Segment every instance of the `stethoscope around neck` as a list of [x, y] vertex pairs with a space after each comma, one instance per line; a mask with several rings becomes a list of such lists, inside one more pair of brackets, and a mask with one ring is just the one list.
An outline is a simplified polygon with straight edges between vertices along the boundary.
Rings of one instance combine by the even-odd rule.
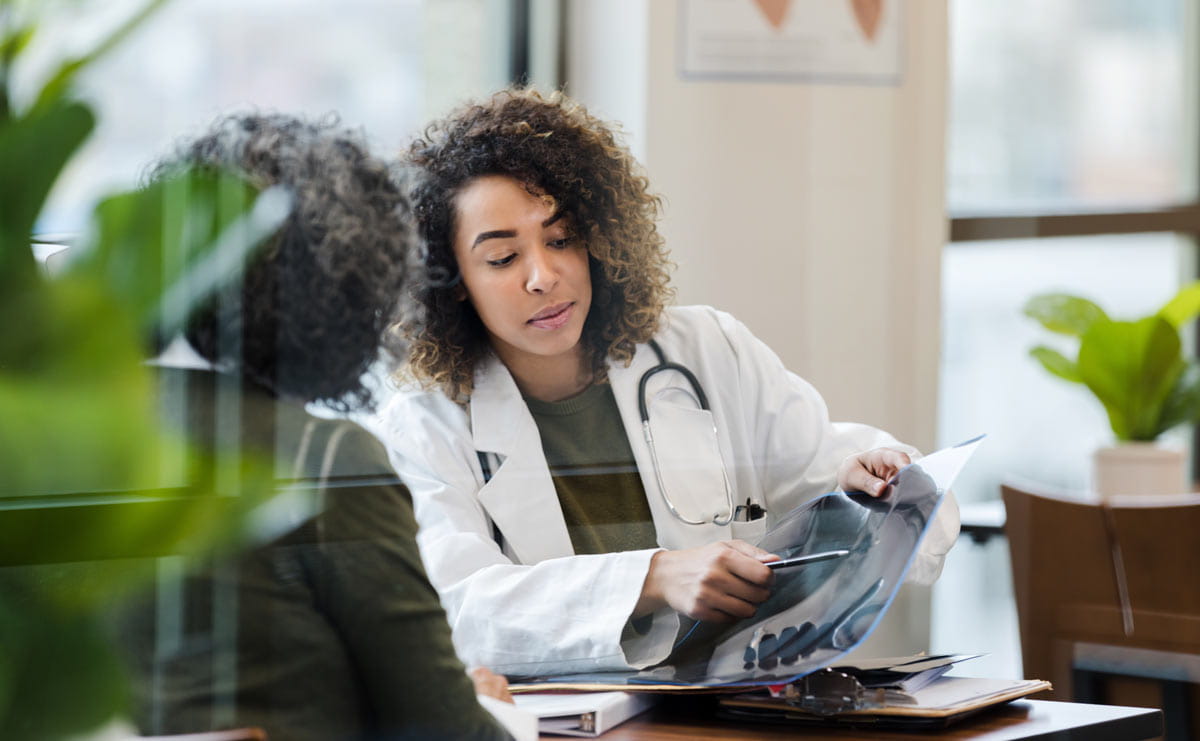
[[[649, 413], [646, 398], [646, 390], [648, 382], [655, 374], [666, 371], [676, 371], [685, 377], [690, 385], [695, 398], [701, 409], [711, 412], [706, 394], [696, 376], [686, 367], [680, 364], [667, 361], [662, 350], [656, 341], [652, 340], [648, 343], [657, 357], [658, 364], [649, 369], [641, 376], [638, 386], [638, 406], [644, 437], [650, 452], [655, 477], [661, 495], [673, 516], [688, 525], [701, 525], [714, 524], [718, 526], [728, 525], [733, 519], [735, 512], [732, 488], [723, 464], [721, 470], [726, 498], [726, 511], [724, 515], [717, 514], [710, 519], [691, 519], [682, 514], [674, 505], [662, 476], [662, 472], [649, 420]], [[714, 439], [718, 438], [714, 421], [713, 425]]]

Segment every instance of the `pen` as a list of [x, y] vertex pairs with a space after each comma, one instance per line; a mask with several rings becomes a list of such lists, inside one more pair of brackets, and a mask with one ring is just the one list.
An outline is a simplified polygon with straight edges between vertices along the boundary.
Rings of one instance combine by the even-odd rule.
[[817, 562], [839, 558], [848, 555], [850, 550], [838, 550], [826, 551], [789, 558], [778, 561], [767, 563], [766, 566], [773, 570], [785, 569]]

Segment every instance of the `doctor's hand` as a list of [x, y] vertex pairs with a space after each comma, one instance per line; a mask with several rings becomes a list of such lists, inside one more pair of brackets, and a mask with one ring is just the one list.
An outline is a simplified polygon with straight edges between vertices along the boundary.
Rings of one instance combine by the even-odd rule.
[[887, 482], [899, 472], [903, 467], [911, 462], [910, 456], [902, 452], [886, 448], [879, 448], [849, 456], [841, 462], [837, 473], [838, 485], [845, 492], [861, 491], [876, 497], [883, 496], [886, 492]]
[[634, 615], [643, 615], [665, 606], [696, 620], [718, 622], [729, 622], [754, 615], [757, 606], [769, 597], [774, 573], [763, 564], [779, 559], [776, 555], [760, 549], [740, 540], [730, 540], [686, 550], [660, 551], [653, 556], [640, 599], [635, 608]]

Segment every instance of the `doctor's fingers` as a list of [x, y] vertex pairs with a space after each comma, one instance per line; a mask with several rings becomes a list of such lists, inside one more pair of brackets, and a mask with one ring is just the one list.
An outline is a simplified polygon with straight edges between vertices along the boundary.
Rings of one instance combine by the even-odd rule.
[[772, 556], [769, 560], [775, 560], [774, 555], [743, 541], [722, 541], [700, 549], [701, 559], [697, 565], [701, 567], [701, 583], [710, 583], [709, 579], [718, 579], [727, 575], [749, 584], [767, 588], [774, 583], [776, 573], [763, 565], [762, 559]]
[[735, 560], [712, 562], [703, 565], [696, 575], [691, 589], [698, 594], [727, 594], [752, 603], [761, 603], [770, 596], [770, 589], [774, 582], [774, 573], [762, 564], [746, 557]]
[[[722, 595], [755, 605], [766, 601], [770, 595], [769, 585], [759, 584], [745, 580], [734, 572], [713, 570], [706, 574], [698, 586], [698, 592], [702, 599], [711, 600], [718, 595]], [[768, 580], [774, 575], [769, 575]]]
[[752, 617], [756, 612], [757, 604], [717, 591], [699, 593], [689, 608], [682, 611], [690, 618], [707, 622], [730, 622], [734, 620]]
[[724, 542], [728, 547], [736, 551], [763, 563], [779, 560], [779, 556], [770, 552], [752, 545], [742, 540], [735, 539]]
[[877, 449], [847, 457], [838, 468], [838, 484], [846, 492], [861, 491], [877, 497], [885, 494], [887, 482], [909, 460], [907, 455], [898, 451], [886, 449]]
[[894, 476], [905, 466], [912, 462], [910, 456], [903, 452], [887, 448], [878, 448], [863, 453], [863, 462], [865, 466], [871, 473], [880, 478], [889, 479]]

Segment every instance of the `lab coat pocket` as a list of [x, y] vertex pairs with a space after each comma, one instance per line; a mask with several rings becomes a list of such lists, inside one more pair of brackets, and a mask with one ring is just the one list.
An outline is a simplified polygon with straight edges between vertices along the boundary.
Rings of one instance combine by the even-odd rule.
[[756, 545], [762, 538], [765, 535], [767, 518], [763, 516], [751, 521], [735, 521], [731, 523], [731, 534], [733, 539], [740, 539], [752, 545]]
[[683, 520], [703, 522], [725, 521], [731, 516], [729, 486], [711, 412], [694, 406], [685, 406], [660, 397], [652, 400], [649, 409], [649, 423], [653, 441], [652, 456], [660, 492]]

